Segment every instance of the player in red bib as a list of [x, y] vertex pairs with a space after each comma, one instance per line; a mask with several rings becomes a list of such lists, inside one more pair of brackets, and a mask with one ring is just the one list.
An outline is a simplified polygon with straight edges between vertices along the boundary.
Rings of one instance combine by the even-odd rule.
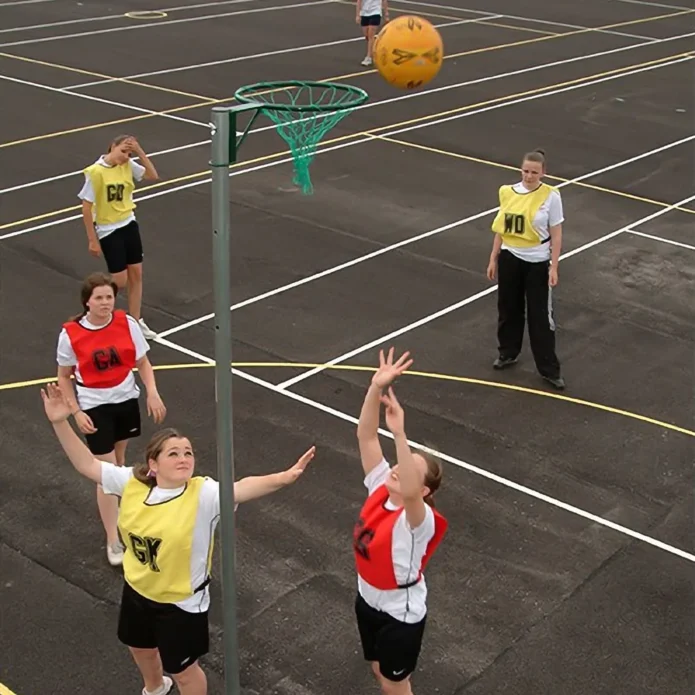
[[[446, 532], [448, 522], [434, 509], [433, 496], [441, 485], [442, 469], [440, 461], [432, 455], [412, 451], [405, 435], [403, 410], [390, 387], [394, 379], [404, 373], [413, 362], [406, 351], [394, 364], [392, 347], [386, 359], [380, 350], [380, 365], [373, 377], [361, 411], [357, 433], [368, 495], [354, 529], [353, 545], [358, 578], [358, 594], [355, 608], [364, 657], [369, 662], [384, 695], [412, 695], [411, 676], [417, 666], [427, 618], [427, 591], [424, 570]], [[390, 467], [382, 452], [378, 432], [381, 403], [385, 406], [386, 424], [395, 437], [397, 465]], [[388, 394], [382, 393], [389, 386]]]
[[[147, 409], [157, 424], [163, 421], [166, 411], [157, 390], [153, 369], [147, 357], [149, 347], [138, 322], [123, 311], [114, 309], [118, 288], [110, 275], [96, 272], [85, 279], [81, 293], [83, 312], [63, 325], [57, 346], [58, 382], [80, 431], [84, 434], [91, 453], [100, 460], [123, 466], [128, 440], [141, 434], [139, 402], [140, 390], [132, 373], [136, 366], [147, 391]], [[119, 540], [117, 528], [118, 512], [118, 498], [105, 495], [101, 486], [97, 486], [97, 502], [107, 538], [107, 558], [111, 565], [122, 565], [124, 549]]]

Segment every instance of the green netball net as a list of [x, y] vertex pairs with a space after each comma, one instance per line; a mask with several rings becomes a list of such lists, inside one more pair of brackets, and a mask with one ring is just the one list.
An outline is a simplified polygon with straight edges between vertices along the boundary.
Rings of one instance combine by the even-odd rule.
[[368, 94], [363, 90], [353, 86], [338, 83], [302, 81], [263, 82], [245, 86], [236, 91], [235, 99], [241, 103], [258, 107], [252, 123], [260, 111], [275, 123], [277, 132], [289, 146], [294, 166], [294, 182], [304, 194], [311, 194], [313, 190], [310, 169], [318, 147], [324, 136], [352, 111], [368, 99]]

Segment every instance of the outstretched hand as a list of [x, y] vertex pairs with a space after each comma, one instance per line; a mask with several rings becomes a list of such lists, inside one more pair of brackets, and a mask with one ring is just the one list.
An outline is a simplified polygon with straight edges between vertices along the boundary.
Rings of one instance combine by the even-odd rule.
[[292, 467], [286, 471], [287, 484], [292, 484], [302, 475], [309, 463], [314, 458], [316, 447], [313, 446], [305, 452]]
[[405, 418], [403, 409], [398, 401], [392, 388], [389, 388], [388, 393], [381, 396], [381, 401], [385, 408], [385, 418], [387, 426], [393, 435], [399, 435], [404, 433], [404, 420]]
[[390, 385], [394, 380], [405, 372], [413, 363], [413, 359], [409, 359], [410, 354], [408, 350], [394, 363], [393, 359], [394, 355], [394, 349], [392, 346], [388, 353], [388, 357], [385, 359], [383, 349], [379, 353], [379, 368], [375, 373], [372, 379], [372, 383], [382, 389]]
[[41, 393], [45, 411], [48, 418], [51, 423], [59, 423], [67, 420], [70, 416], [71, 412], [59, 386], [54, 383], [48, 383], [45, 390], [41, 388]]

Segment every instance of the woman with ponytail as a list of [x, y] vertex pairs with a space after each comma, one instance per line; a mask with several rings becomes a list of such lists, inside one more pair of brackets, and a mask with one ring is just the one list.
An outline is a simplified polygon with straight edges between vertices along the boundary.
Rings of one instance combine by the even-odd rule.
[[[196, 460], [190, 439], [171, 427], [155, 433], [146, 448], [144, 460], [133, 467], [118, 466], [94, 456], [82, 442], [69, 423], [71, 410], [60, 387], [50, 383], [41, 393], [46, 415], [63, 450], [77, 472], [104, 488], [105, 493], [121, 498], [120, 530], [127, 547], [124, 560], [124, 579], [117, 631], [119, 641], [127, 647], [143, 679], [142, 695], [168, 695], [175, 690], [180, 695], [208, 695], [207, 677], [199, 661], [209, 650], [209, 606], [215, 530], [220, 517], [219, 481], [196, 473]], [[313, 445], [290, 468], [266, 475], [249, 476], [234, 482], [234, 506], [271, 494], [292, 484], [302, 475], [316, 453]]]
[[[408, 444], [404, 426], [404, 413], [391, 387], [392, 381], [407, 370], [413, 361], [407, 351], [394, 363], [394, 351], [391, 347], [387, 358], [380, 350], [380, 365], [373, 377], [360, 414], [357, 434], [368, 495], [354, 530], [353, 544], [358, 578], [358, 592], [355, 609], [364, 657], [369, 662], [384, 695], [413, 695], [410, 679], [416, 668], [423, 639], [427, 614], [427, 588], [423, 572], [447, 530], [447, 521], [434, 508], [433, 498], [442, 481], [442, 464], [431, 454], [413, 452]], [[384, 457], [378, 435], [380, 407], [384, 404], [386, 423], [395, 440], [397, 464], [391, 467]]]
[[[95, 272], [86, 278], [81, 289], [82, 312], [62, 325], [57, 348], [58, 382], [78, 428], [85, 437], [90, 452], [101, 459], [120, 466], [124, 464], [128, 440], [141, 434], [139, 400], [140, 391], [132, 370], [137, 368], [147, 391], [147, 409], [156, 424], [162, 422], [166, 414], [166, 409], [158, 393], [153, 369], [147, 355], [149, 348], [138, 322], [123, 311], [114, 309], [118, 286], [110, 275]], [[124, 549], [118, 538], [118, 499], [104, 493], [102, 486], [97, 484], [97, 503], [106, 534], [107, 558], [112, 566], [122, 565]]]

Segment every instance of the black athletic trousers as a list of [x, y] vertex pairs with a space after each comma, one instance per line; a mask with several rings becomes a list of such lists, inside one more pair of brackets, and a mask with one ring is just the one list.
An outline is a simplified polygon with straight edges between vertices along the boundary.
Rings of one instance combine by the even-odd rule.
[[501, 358], [516, 358], [521, 351], [525, 324], [525, 315], [527, 311], [530, 344], [538, 372], [542, 375], [551, 378], [558, 378], [560, 374], [560, 366], [555, 350], [555, 326], [550, 298], [549, 275], [550, 262], [530, 262], [522, 260], [507, 250], [501, 250], [498, 259], [498, 349]]

